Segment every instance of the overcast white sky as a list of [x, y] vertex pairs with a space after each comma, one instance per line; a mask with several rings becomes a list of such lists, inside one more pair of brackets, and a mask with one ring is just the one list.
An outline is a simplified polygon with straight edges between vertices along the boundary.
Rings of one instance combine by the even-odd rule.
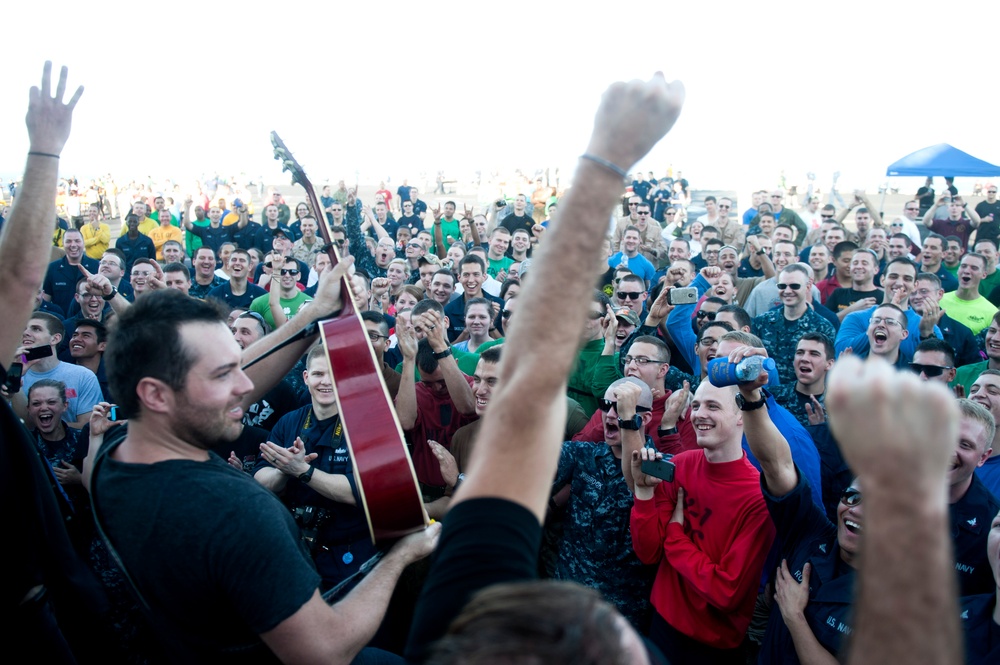
[[585, 146], [600, 93], [614, 80], [649, 76], [655, 69], [685, 82], [688, 102], [676, 128], [641, 165], [660, 174], [671, 163], [696, 185], [733, 188], [773, 186], [782, 167], [792, 183], [814, 170], [826, 187], [831, 171], [842, 171], [841, 191], [857, 184], [878, 185], [891, 161], [920, 148], [943, 141], [994, 163], [1000, 162], [998, 127], [997, 43], [985, 26], [998, 26], [998, 2], [957, 1], [943, 5], [899, 0], [872, 2], [627, 2], [430, 2], [328, 3], [198, 2], [149, 3], [54, 1], [6, 6], [0, 118], [0, 174], [20, 172], [27, 140], [23, 121], [29, 86], [38, 82], [44, 59], [70, 66], [71, 84], [86, 85], [63, 161], [63, 175], [89, 176], [105, 172], [183, 179], [204, 172], [263, 174], [268, 182], [287, 181], [271, 157], [267, 133], [277, 129], [315, 180], [360, 177], [364, 180], [415, 178], [418, 172], [570, 165]]

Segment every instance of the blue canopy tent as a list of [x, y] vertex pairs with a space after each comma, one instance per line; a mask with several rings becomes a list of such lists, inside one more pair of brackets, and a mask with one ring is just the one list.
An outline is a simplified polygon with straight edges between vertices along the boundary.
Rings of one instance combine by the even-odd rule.
[[967, 177], [1000, 176], [1000, 166], [994, 165], [972, 156], [947, 144], [942, 143], [919, 150], [904, 157], [889, 166], [886, 173], [887, 176], [911, 176], [926, 177], [930, 176]]

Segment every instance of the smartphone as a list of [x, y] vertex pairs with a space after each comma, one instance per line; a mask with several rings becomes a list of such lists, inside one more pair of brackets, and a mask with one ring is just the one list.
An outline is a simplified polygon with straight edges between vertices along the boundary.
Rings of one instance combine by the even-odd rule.
[[118, 420], [118, 405], [112, 405], [108, 411], [108, 417], [107, 415], [109, 421], [114, 422]]
[[694, 287], [684, 287], [676, 288], [670, 288], [669, 295], [669, 303], [673, 305], [692, 304], [697, 303], [698, 299], [697, 289]]
[[667, 482], [671, 482], [674, 480], [675, 466], [667, 457], [662, 459], [643, 461], [641, 465], [641, 471], [645, 474], [658, 478]]
[[21, 390], [21, 381], [23, 366], [21, 362], [12, 362], [10, 368], [9, 367], [4, 387], [10, 396]]
[[498, 209], [502, 209], [506, 207], [507, 204], [505, 199], [500, 199], [495, 202], [495, 204]]
[[46, 345], [28, 348], [22, 356], [23, 362], [27, 362], [43, 358], [53, 356], [52, 346]]

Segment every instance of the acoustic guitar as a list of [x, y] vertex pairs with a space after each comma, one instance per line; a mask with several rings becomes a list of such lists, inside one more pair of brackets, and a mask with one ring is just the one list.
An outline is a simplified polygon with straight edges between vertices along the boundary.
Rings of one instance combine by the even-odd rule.
[[[425, 528], [428, 522], [414, 468], [394, 409], [364, 323], [353, 300], [346, 276], [341, 282], [342, 310], [335, 318], [319, 322], [320, 335], [330, 366], [334, 383], [336, 400], [358, 487], [373, 543], [391, 541]], [[293, 183], [304, 187], [325, 246], [334, 267], [340, 258], [331, 238], [325, 213], [309, 179], [275, 131], [271, 135], [275, 158], [282, 162], [282, 169], [291, 173]]]

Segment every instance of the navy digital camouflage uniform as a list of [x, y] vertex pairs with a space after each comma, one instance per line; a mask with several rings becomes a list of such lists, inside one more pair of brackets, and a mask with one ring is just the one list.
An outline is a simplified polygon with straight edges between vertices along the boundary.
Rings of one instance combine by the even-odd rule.
[[610, 446], [603, 442], [580, 442], [566, 441], [563, 445], [553, 489], [557, 491], [569, 483], [571, 491], [564, 522], [564, 535], [559, 550], [555, 579], [570, 580], [598, 590], [641, 632], [647, 628], [650, 615], [650, 594], [657, 567], [641, 564], [634, 552], [631, 539], [630, 520], [633, 499], [621, 471], [621, 461], [614, 455]]
[[761, 339], [770, 357], [774, 359], [778, 368], [781, 383], [794, 383], [796, 379], [793, 366], [794, 356], [797, 344], [802, 335], [811, 332], [820, 332], [832, 340], [836, 338], [836, 331], [828, 321], [811, 309], [807, 309], [803, 316], [794, 321], [788, 321], [784, 315], [784, 307], [757, 316], [752, 320], [751, 332]]
[[[788, 411], [805, 427], [809, 427], [810, 425], [806, 408], [806, 404], [811, 404], [810, 396], [800, 393], [795, 389], [796, 383], [794, 377], [792, 381], [769, 389], [777, 402]], [[825, 393], [814, 396], [821, 405], [825, 405]]]

